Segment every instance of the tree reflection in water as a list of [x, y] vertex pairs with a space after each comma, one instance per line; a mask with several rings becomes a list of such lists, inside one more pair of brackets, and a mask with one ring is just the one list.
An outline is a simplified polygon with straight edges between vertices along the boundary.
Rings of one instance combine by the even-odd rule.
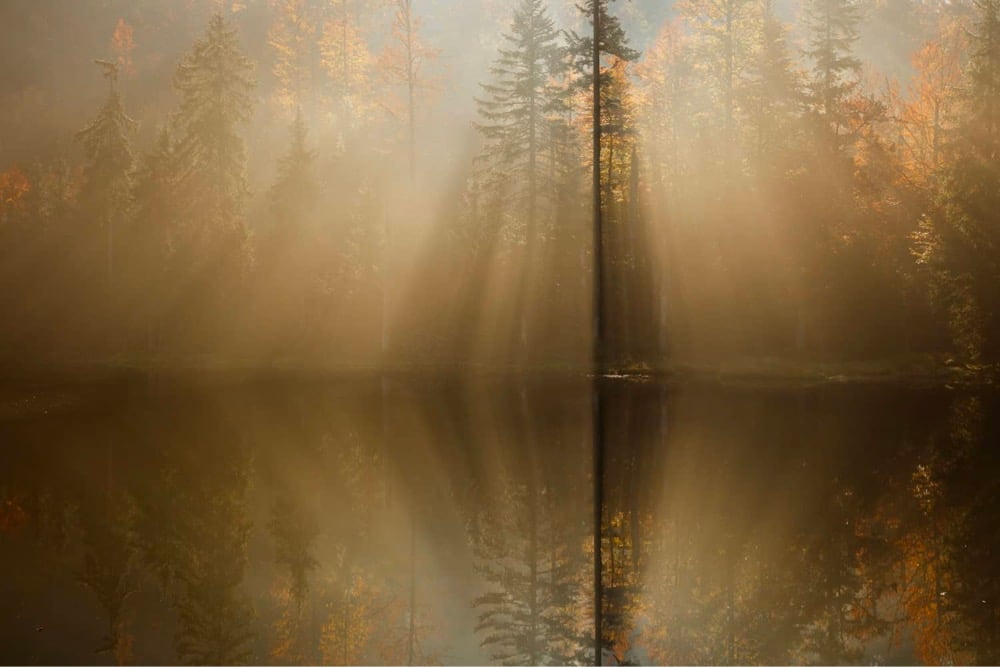
[[[37, 391], [3, 417], [0, 459], [0, 644], [5, 662], [116, 662], [404, 664], [415, 663], [553, 664], [591, 661], [592, 608], [589, 386], [583, 379], [393, 381], [383, 414], [380, 379], [361, 377], [343, 381], [128, 380]], [[607, 659], [622, 663], [994, 663], [1000, 661], [1000, 591], [993, 558], [1000, 550], [997, 442], [1000, 396], [987, 392], [852, 387], [781, 389], [608, 382], [602, 398], [606, 424], [602, 642]]]

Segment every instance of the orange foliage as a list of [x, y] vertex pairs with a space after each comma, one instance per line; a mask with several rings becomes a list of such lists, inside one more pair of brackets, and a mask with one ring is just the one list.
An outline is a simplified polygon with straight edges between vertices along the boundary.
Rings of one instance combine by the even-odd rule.
[[12, 535], [19, 531], [28, 521], [28, 514], [17, 497], [8, 497], [0, 505], [0, 532]]
[[135, 47], [133, 36], [133, 28], [124, 19], [120, 18], [119, 19], [111, 40], [111, 49], [115, 56], [116, 61], [127, 75], [131, 75], [135, 73], [132, 57], [132, 53]]
[[912, 181], [923, 187], [942, 165], [946, 155], [944, 143], [948, 130], [954, 127], [958, 111], [963, 74], [963, 63], [967, 49], [966, 33], [959, 22], [951, 21], [940, 26], [937, 37], [926, 42], [912, 59], [916, 73], [910, 84], [908, 94], [904, 100], [897, 89], [890, 91], [890, 103], [896, 122], [902, 163]]
[[30, 183], [27, 178], [19, 168], [15, 166], [5, 172], [0, 173], [0, 220], [6, 211], [18, 207], [24, 196], [30, 191], [31, 187]]

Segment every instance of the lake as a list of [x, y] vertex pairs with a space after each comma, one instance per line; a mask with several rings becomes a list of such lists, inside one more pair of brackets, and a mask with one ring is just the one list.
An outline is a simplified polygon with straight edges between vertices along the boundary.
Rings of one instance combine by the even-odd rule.
[[[123, 374], [8, 383], [0, 389], [0, 654], [4, 663], [537, 664], [593, 662], [593, 383], [586, 377], [329, 377]], [[602, 639], [606, 664], [1000, 663], [1000, 394], [987, 389], [850, 384], [785, 386], [605, 379], [599, 385], [604, 455], [602, 521]]]

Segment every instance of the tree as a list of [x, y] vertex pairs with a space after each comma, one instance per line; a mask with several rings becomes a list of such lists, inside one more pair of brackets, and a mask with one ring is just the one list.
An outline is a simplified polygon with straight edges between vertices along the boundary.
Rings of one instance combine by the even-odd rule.
[[167, 128], [162, 128], [151, 150], [142, 157], [133, 176], [132, 201], [132, 216], [130, 228], [130, 279], [141, 327], [144, 331], [147, 350], [151, 351], [156, 347], [160, 328], [159, 313], [164, 301], [168, 301], [166, 287], [170, 281], [166, 278], [174, 267], [170, 266], [174, 239], [179, 221], [178, 183], [179, 175], [176, 147], [172, 136]]
[[977, 2], [977, 13], [969, 37], [971, 43], [965, 88], [966, 112], [957, 129], [957, 158], [944, 172], [936, 207], [922, 221], [916, 240], [917, 262], [930, 271], [937, 300], [946, 314], [957, 349], [970, 362], [1000, 358], [1000, 337], [995, 333], [1000, 322], [1000, 272], [995, 259], [1000, 248], [1000, 227], [996, 224], [995, 212], [1000, 206], [1000, 168], [996, 165], [1000, 151], [1000, 3], [990, 0]]
[[82, 212], [98, 230], [103, 230], [106, 241], [106, 277], [110, 287], [114, 277], [114, 263], [115, 233], [127, 215], [130, 189], [130, 173], [133, 161], [129, 137], [136, 124], [123, 110], [118, 87], [119, 65], [105, 61], [95, 61], [102, 69], [109, 82], [109, 92], [105, 103], [95, 120], [77, 135], [83, 146], [87, 161], [84, 171], [84, 184], [80, 197]]
[[519, 320], [519, 338], [522, 349], [527, 346], [527, 311], [525, 295], [536, 273], [534, 258], [538, 247], [541, 198], [548, 198], [547, 217], [551, 219], [555, 204], [554, 184], [548, 181], [554, 156], [546, 152], [553, 147], [546, 139], [547, 115], [554, 103], [551, 79], [561, 49], [557, 42], [559, 34], [542, 0], [522, 0], [515, 10], [509, 32], [502, 35], [505, 44], [491, 70], [493, 81], [482, 86], [485, 97], [477, 99], [481, 121], [476, 125], [485, 142], [479, 158], [480, 166], [486, 170], [484, 186], [491, 196], [502, 202], [517, 228], [523, 224], [523, 233], [516, 235], [526, 250], [514, 296], [515, 300], [514, 317]]
[[594, 293], [595, 358], [600, 366], [606, 362], [604, 296], [603, 272], [605, 267], [603, 249], [606, 239], [603, 218], [605, 214], [604, 183], [601, 172], [604, 167], [602, 156], [604, 125], [604, 107], [616, 102], [605, 95], [611, 85], [612, 69], [603, 67], [603, 60], [606, 56], [619, 61], [632, 61], [638, 57], [638, 52], [629, 47], [627, 37], [617, 17], [609, 13], [609, 0], [589, 0], [577, 7], [592, 26], [592, 34], [583, 37], [573, 32], [568, 34], [569, 49], [575, 66], [580, 75], [580, 86], [590, 89], [591, 114], [592, 186], [594, 227], [592, 288]]
[[775, 14], [770, 2], [766, 2], [756, 38], [756, 47], [750, 60], [747, 73], [749, 80], [743, 93], [748, 114], [748, 122], [753, 132], [751, 154], [755, 156], [761, 169], [772, 167], [773, 161], [789, 148], [794, 137], [801, 99], [800, 84], [786, 41], [787, 29]]
[[299, 231], [306, 221], [317, 201], [319, 192], [319, 185], [314, 174], [315, 152], [307, 146], [307, 129], [301, 112], [298, 112], [291, 128], [291, 142], [287, 152], [279, 161], [277, 178], [270, 191], [270, 201], [272, 212], [277, 223], [292, 232]]
[[119, 664], [125, 664], [128, 659], [128, 638], [123, 631], [125, 603], [136, 589], [134, 556], [135, 548], [131, 538], [131, 525], [133, 510], [130, 498], [126, 495], [109, 488], [104, 500], [85, 505], [86, 509], [82, 516], [85, 533], [83, 538], [84, 550], [83, 568], [78, 572], [78, 579], [93, 592], [107, 616], [108, 630], [97, 653], [108, 653]]
[[272, 504], [271, 519], [268, 525], [275, 544], [275, 561], [282, 569], [288, 580], [282, 587], [283, 601], [282, 617], [279, 622], [277, 642], [271, 652], [271, 657], [295, 664], [315, 661], [315, 650], [314, 639], [308, 636], [303, 617], [303, 607], [310, 589], [310, 576], [319, 564], [313, 554], [318, 533], [317, 519], [287, 497], [282, 495]]
[[963, 61], [966, 57], [967, 43], [963, 27], [959, 21], [942, 18], [934, 37], [924, 43], [911, 59], [915, 72], [904, 97], [895, 88], [890, 92], [889, 105], [900, 153], [900, 161], [910, 183], [931, 195], [933, 187], [946, 163], [950, 140], [958, 127], [961, 88], [963, 83]]
[[324, 3], [313, 0], [277, 0], [273, 5], [273, 17], [267, 38], [273, 54], [272, 72], [277, 80], [275, 99], [279, 106], [288, 111], [306, 109], [312, 114], [316, 109], [316, 89], [318, 82], [319, 41], [317, 37], [317, 27], [323, 24]]
[[178, 627], [174, 642], [178, 662], [185, 664], [242, 664], [253, 654], [254, 610], [242, 587], [247, 561], [247, 545], [251, 524], [246, 515], [246, 493], [249, 480], [250, 453], [246, 448], [229, 440], [234, 435], [192, 408], [184, 412], [191, 425], [184, 435], [193, 439], [202, 452], [207, 443], [221, 448], [218, 458], [193, 455], [191, 450], [178, 450], [165, 443], [158, 455], [163, 457], [160, 473], [136, 493], [136, 541], [144, 561], [159, 581], [166, 598], [177, 613]]
[[0, 173], [0, 228], [14, 218], [16, 213], [23, 207], [25, 195], [31, 190], [31, 185], [28, 179], [20, 168], [14, 166], [4, 172]]
[[132, 76], [135, 72], [132, 53], [135, 48], [133, 27], [122, 18], [119, 19], [111, 40], [111, 49], [115, 56], [116, 63], [124, 72], [127, 76]]
[[178, 158], [181, 162], [179, 191], [184, 202], [182, 220], [185, 242], [197, 245], [221, 245], [224, 250], [243, 252], [248, 238], [243, 214], [248, 192], [245, 170], [245, 148], [237, 127], [249, 119], [252, 109], [253, 65], [240, 51], [236, 30], [218, 13], [210, 19], [207, 31], [179, 65], [175, 77], [175, 86], [182, 97], [180, 109], [175, 119], [178, 129]]
[[346, 147], [361, 122], [371, 116], [375, 107], [374, 72], [375, 59], [360, 29], [358, 12], [362, 9], [365, 0], [338, 0], [339, 8], [323, 25], [319, 43], [322, 63], [326, 76], [326, 89], [330, 94], [341, 142]]
[[391, 39], [381, 58], [381, 68], [390, 84], [401, 85], [405, 88], [405, 112], [407, 132], [407, 149], [409, 174], [412, 183], [416, 173], [416, 112], [417, 92], [429, 84], [425, 77], [424, 66], [438, 56], [437, 50], [426, 46], [420, 36], [421, 21], [413, 11], [413, 0], [393, 0], [394, 9]]
[[[487, 590], [474, 599], [473, 606], [477, 612], [476, 632], [481, 636], [481, 644], [499, 664], [512, 665], [569, 664], [584, 657], [578, 624], [580, 608], [578, 597], [585, 561], [579, 546], [584, 536], [580, 521], [573, 521], [579, 508], [567, 500], [575, 490], [563, 466], [541, 463], [529, 453], [510, 475], [501, 475], [497, 497], [491, 505], [476, 512], [472, 521], [475, 568], [487, 584]], [[537, 441], [532, 433], [537, 426], [525, 422], [523, 445], [526, 455]], [[531, 418], [522, 406], [526, 420]]]
[[983, 160], [996, 159], [1000, 138], [1000, 3], [996, 0], [975, 0], [977, 13], [970, 36], [972, 41], [968, 72], [968, 100], [970, 111], [966, 133], [971, 142], [970, 147]]
[[857, 85], [861, 62], [851, 51], [858, 38], [858, 27], [861, 17], [860, 8], [855, 0], [810, 0], [806, 7], [806, 27], [809, 33], [805, 54], [813, 63], [810, 84], [810, 104], [817, 121], [817, 126], [822, 142], [836, 151], [841, 148], [840, 136], [848, 125], [848, 116], [845, 101]]
[[686, 0], [680, 7], [680, 13], [687, 21], [693, 33], [693, 57], [696, 69], [700, 71], [712, 95], [710, 99], [710, 110], [721, 109], [721, 117], [723, 161], [729, 163], [737, 144], [736, 121], [737, 110], [759, 20], [757, 13], [759, 5], [751, 0]]

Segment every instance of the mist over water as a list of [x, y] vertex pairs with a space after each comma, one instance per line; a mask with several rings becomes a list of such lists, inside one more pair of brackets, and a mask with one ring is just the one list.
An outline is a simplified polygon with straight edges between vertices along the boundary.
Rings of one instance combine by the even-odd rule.
[[4, 0], [0, 18], [0, 664], [993, 664], [1000, 663], [998, 458], [1000, 314], [1000, 0]]

